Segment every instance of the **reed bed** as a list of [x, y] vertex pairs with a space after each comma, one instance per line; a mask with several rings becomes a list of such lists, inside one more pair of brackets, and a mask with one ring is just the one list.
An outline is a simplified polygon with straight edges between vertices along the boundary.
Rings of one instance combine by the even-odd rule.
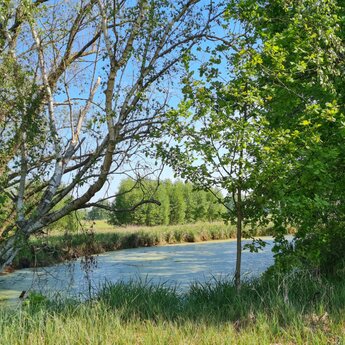
[[[112, 228], [104, 222], [98, 222], [94, 223], [84, 224], [84, 230], [77, 233], [71, 233], [46, 235], [38, 237], [29, 243], [19, 254], [14, 263], [14, 268], [21, 268], [46, 266], [62, 262], [68, 260], [72, 260], [82, 256], [123, 249], [171, 244], [217, 240], [225, 240], [235, 238], [236, 231], [234, 226], [226, 225], [222, 222], [189, 224], [169, 226]], [[259, 229], [252, 235], [267, 235], [269, 230], [263, 229]]]

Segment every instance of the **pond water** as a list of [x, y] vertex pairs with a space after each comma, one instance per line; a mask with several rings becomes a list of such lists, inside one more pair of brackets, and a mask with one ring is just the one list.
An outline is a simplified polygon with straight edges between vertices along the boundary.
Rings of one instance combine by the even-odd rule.
[[[236, 241], [219, 241], [129, 249], [105, 253], [94, 257], [95, 261], [90, 263], [82, 260], [43, 268], [18, 270], [11, 274], [0, 276], [0, 300], [17, 299], [22, 290], [35, 290], [46, 294], [55, 293], [62, 293], [74, 296], [78, 295], [88, 296], [91, 292], [95, 292], [103, 284], [107, 282], [126, 281], [136, 279], [144, 279], [154, 283], [158, 282], [175, 285], [182, 290], [186, 289], [192, 281], [208, 281], [214, 278], [222, 279], [232, 277], [235, 268], [236, 252]], [[264, 240], [268, 243], [264, 250], [254, 254], [244, 249], [242, 259], [242, 277], [248, 277], [257, 276], [273, 264], [273, 255], [271, 251], [273, 242], [271, 238]], [[242, 241], [246, 244], [251, 241]]]

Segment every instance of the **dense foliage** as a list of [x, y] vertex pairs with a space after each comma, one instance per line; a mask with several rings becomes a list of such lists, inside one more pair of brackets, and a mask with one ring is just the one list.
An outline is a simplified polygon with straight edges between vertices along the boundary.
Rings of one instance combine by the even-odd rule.
[[[229, 212], [230, 219], [238, 224], [238, 238], [241, 233], [242, 223], [250, 223], [253, 227], [270, 222], [275, 226], [277, 268], [288, 269], [295, 266], [316, 268], [329, 272], [342, 267], [345, 242], [344, 145], [344, 100], [345, 6], [343, 1], [337, 1], [239, 0], [230, 2], [226, 14], [228, 21], [228, 38], [222, 40], [218, 46], [204, 49], [211, 57], [197, 69], [187, 59], [183, 90], [185, 97], [176, 110], [170, 113], [170, 121], [166, 128], [169, 134], [174, 136], [173, 146], [165, 141], [160, 144], [161, 156], [183, 176], [206, 189], [216, 186], [225, 189], [235, 205], [234, 212]], [[296, 227], [297, 231], [294, 245], [290, 245], [283, 236], [290, 225]]]
[[[297, 265], [320, 269], [329, 273], [343, 266], [343, 254], [345, 247], [345, 209], [344, 178], [345, 154], [343, 142], [345, 138], [344, 123], [345, 110], [344, 101], [345, 6], [343, 1], [321, 1], [311, 0], [298, 2], [284, 1], [255, 1], [246, 0], [230, 3], [229, 15], [238, 19], [251, 34], [257, 45], [256, 53], [251, 56], [258, 61], [255, 82], [267, 99], [261, 110], [267, 121], [266, 127], [271, 131], [271, 136], [265, 144], [266, 150], [262, 150], [260, 160], [265, 162], [264, 168], [257, 177], [259, 181], [255, 194], [262, 197], [269, 211], [276, 228], [279, 254], [277, 258], [281, 269]], [[280, 234], [291, 224], [297, 228], [295, 247], [288, 246]]]
[[[206, 192], [202, 190], [196, 190], [191, 183], [184, 183], [180, 181], [172, 182], [168, 180], [161, 181], [158, 185], [157, 181], [145, 179], [139, 184], [131, 179], [124, 179], [120, 185], [118, 195], [114, 202], [114, 209], [119, 211], [109, 214], [111, 224], [124, 224], [147, 225], [151, 226], [156, 225], [166, 225], [190, 223], [194, 223], [198, 221], [207, 221], [211, 222], [221, 219], [225, 210], [219, 202], [217, 198], [222, 198], [221, 192], [215, 189], [210, 192]], [[132, 207], [139, 204], [144, 199], [156, 199], [161, 204], [150, 203], [138, 206], [135, 210], [131, 211]]]

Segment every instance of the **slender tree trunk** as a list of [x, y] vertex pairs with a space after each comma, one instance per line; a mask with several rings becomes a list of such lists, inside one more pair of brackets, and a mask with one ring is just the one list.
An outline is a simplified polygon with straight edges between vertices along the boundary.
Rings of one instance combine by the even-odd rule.
[[242, 239], [242, 225], [243, 221], [242, 208], [242, 199], [241, 192], [242, 192], [240, 187], [238, 187], [237, 192], [236, 212], [237, 222], [236, 226], [237, 230], [237, 251], [236, 260], [235, 281], [235, 285], [238, 291], [240, 289], [241, 283], [241, 257], [242, 247], [241, 243]]
[[[239, 292], [241, 285], [241, 270], [242, 248], [242, 238], [243, 216], [242, 194], [243, 184], [243, 160], [245, 148], [242, 145], [244, 138], [244, 129], [242, 129], [240, 133], [239, 143], [241, 146], [239, 153], [239, 161], [238, 178], [238, 182], [236, 192], [237, 194], [235, 206], [236, 206], [236, 215], [237, 225], [236, 223], [237, 231], [237, 252], [236, 261], [235, 282], [235, 286]], [[243, 114], [242, 112], [241, 118], [242, 120], [242, 115], [246, 122], [248, 119], [248, 113], [247, 104], [245, 104], [243, 110]], [[246, 83], [245, 91], [248, 92], [248, 87]]]

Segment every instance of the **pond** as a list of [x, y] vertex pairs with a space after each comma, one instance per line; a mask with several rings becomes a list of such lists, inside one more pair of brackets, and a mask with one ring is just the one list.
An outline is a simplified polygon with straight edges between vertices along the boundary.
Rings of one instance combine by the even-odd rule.
[[[81, 259], [71, 262], [48, 267], [18, 270], [11, 274], [0, 276], [0, 300], [17, 299], [22, 290], [32, 290], [39, 291], [45, 294], [56, 293], [62, 293], [71, 296], [87, 296], [95, 291], [106, 282], [126, 281], [136, 279], [144, 279], [154, 283], [158, 282], [175, 285], [182, 290], [186, 289], [192, 281], [208, 281], [214, 278], [219, 279], [232, 277], [235, 268], [236, 254], [236, 240], [229, 241], [216, 241], [131, 249], [108, 252], [94, 257], [93, 261], [86, 262]], [[257, 276], [273, 264], [273, 255], [271, 251], [273, 242], [271, 238], [266, 238], [267, 246], [257, 254], [244, 250], [242, 258], [242, 277], [248, 277]], [[246, 243], [251, 241], [242, 241]]]

